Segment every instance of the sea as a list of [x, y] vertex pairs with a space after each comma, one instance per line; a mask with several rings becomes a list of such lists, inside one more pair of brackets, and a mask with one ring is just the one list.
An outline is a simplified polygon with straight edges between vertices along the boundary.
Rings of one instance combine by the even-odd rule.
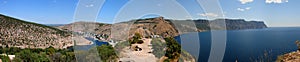
[[84, 38], [94, 43], [91, 45], [78, 45], [74, 46], [74, 50], [82, 50], [87, 51], [91, 49], [93, 47], [104, 45], [109, 45], [109, 43], [107, 42], [97, 40], [93, 38], [87, 37]]
[[[300, 27], [269, 27], [271, 28], [257, 29], [236, 30], [230, 30], [224, 31], [226, 34], [226, 41], [225, 52], [222, 61], [225, 62], [233, 62], [237, 61], [240, 62], [254, 62], [258, 61], [259, 62], [263, 61], [264, 62], [268, 62], [268, 61], [272, 62], [276, 61], [277, 57], [286, 53], [292, 52], [297, 50], [297, 46], [295, 43], [296, 40], [300, 40]], [[211, 51], [212, 37], [210, 30], [206, 32], [202, 32], [186, 33], [176, 37], [174, 38], [180, 43], [184, 42], [180, 40], [186, 38], [190, 39], [197, 38], [200, 40], [198, 41], [189, 42], [191, 41], [184, 41], [186, 42], [194, 45], [196, 45], [192, 43], [199, 43], [199, 48], [193, 46], [185, 45], [181, 45], [185, 48], [181, 48], [189, 52], [194, 56], [198, 56], [198, 62], [208, 62], [210, 55]], [[199, 35], [195, 37], [186, 37], [182, 38], [181, 36], [185, 36], [194, 35], [197, 34]]]

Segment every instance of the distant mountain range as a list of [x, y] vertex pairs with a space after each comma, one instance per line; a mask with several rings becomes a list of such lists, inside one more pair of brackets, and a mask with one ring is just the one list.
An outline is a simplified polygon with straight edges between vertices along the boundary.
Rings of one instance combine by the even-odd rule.
[[[73, 44], [71, 37], [71, 32], [86, 32], [98, 34], [106, 34], [110, 35], [112, 31], [115, 37], [119, 37], [130, 36], [135, 33], [139, 33], [144, 36], [157, 35], [159, 35], [163, 37], [173, 37], [186, 32], [199, 32], [206, 31], [210, 30], [210, 26], [209, 24], [210, 22], [212, 27], [216, 28], [224, 26], [224, 25], [219, 23], [218, 21], [225, 20], [226, 24], [226, 29], [230, 30], [251, 29], [256, 29], [267, 28], [267, 26], [263, 23], [265, 22], [257, 21], [246, 21], [242, 19], [225, 19], [207, 20], [203, 19], [195, 20], [178, 20], [164, 19], [163, 17], [151, 18], [131, 20], [131, 21], [117, 23], [113, 24], [109, 24], [93, 22], [76, 22], [69, 24], [46, 24], [46, 25], [29, 22], [10, 17], [3, 15], [0, 14], [0, 45], [3, 46], [11, 46], [27, 48], [31, 47], [32, 48], [43, 48], [51, 46], [58, 48], [62, 48], [68, 46], [72, 46]], [[114, 27], [114, 30], [111, 30], [111, 27]], [[192, 22], [192, 24], [191, 23], [187, 23], [187, 21]], [[128, 31], [125, 30], [129, 27]], [[132, 25], [128, 23], [133, 23]], [[121, 38], [118, 40], [122, 40]]]
[[[100, 34], [111, 34], [111, 32], [113, 32], [121, 37], [124, 36], [132, 35], [135, 33], [140, 33], [145, 36], [154, 35], [159, 35], [165, 37], [169, 37], [169, 36], [173, 37], [178, 35], [184, 32], [199, 32], [206, 31], [210, 30], [210, 27], [209, 23], [213, 24], [210, 26], [216, 29], [221, 29], [226, 25], [226, 29], [229, 30], [233, 30], [252, 29], [256, 29], [267, 28], [267, 26], [261, 21], [246, 21], [243, 19], [225, 19], [207, 20], [203, 19], [193, 20], [177, 20], [165, 19], [162, 17], [156, 17], [158, 18], [154, 18], [138, 19], [125, 22], [115, 23], [114, 25], [110, 24], [99, 23], [95, 22], [77, 22], [57, 27], [60, 29], [70, 31], [77, 31], [90, 32]], [[89, 29], [85, 29], [77, 27], [75, 27], [77, 28], [72, 30], [72, 26], [73, 28], [75, 26], [85, 26], [85, 28], [91, 28]], [[128, 32], [130, 34], [125, 34], [123, 33], [127, 33], [127, 31], [123, 29], [126, 28], [130, 28], [130, 30]], [[111, 31], [111, 27], [115, 27], [113, 28], [121, 31]], [[226, 24], [223, 24], [219, 23], [224, 20]], [[180, 33], [179, 34], [179, 29], [182, 32]], [[131, 26], [130, 23], [133, 23]], [[190, 25], [193, 24], [195, 25]]]

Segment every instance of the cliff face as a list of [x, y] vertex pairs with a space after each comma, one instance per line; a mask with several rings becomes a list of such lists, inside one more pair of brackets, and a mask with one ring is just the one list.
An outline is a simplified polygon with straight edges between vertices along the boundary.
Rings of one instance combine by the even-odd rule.
[[[193, 20], [195, 23], [199, 31], [200, 30], [210, 30], [210, 25], [209, 25], [210, 23], [212, 28], [213, 26], [215, 29], [219, 29], [217, 28], [222, 29], [219, 27], [224, 27], [224, 25], [226, 25], [226, 29], [229, 30], [235, 30], [250, 29], [258, 29], [267, 28], [267, 26], [263, 23], [265, 22], [259, 21], [246, 21], [243, 19], [224, 19], [208, 20], [200, 19], [198, 20]], [[225, 21], [226, 24], [222, 23]]]
[[61, 48], [67, 46], [68, 44], [72, 44], [72, 42], [70, 39], [70, 33], [65, 32], [55, 28], [43, 25], [30, 22], [23, 21], [21, 20], [6, 16], [0, 14], [0, 45], [3, 46], [7, 46], [12, 47], [10, 46], [25, 48], [46, 48], [50, 46], [52, 46], [56, 48]]
[[[158, 17], [156, 18], [152, 18], [142, 19], [132, 20], [127, 22], [123, 22], [114, 24], [114, 29], [130, 28], [129, 32], [123, 31], [118, 31], [118, 35], [119, 33], [121, 37], [122, 35], [120, 34], [129, 33], [129, 36], [134, 34], [135, 33], [139, 33], [143, 35], [144, 36], [155, 35], [159, 35], [165, 37], [173, 37], [179, 35], [178, 28], [183, 31], [186, 30], [191, 30], [186, 32], [200, 32], [210, 30], [210, 27], [213, 27], [217, 29], [222, 29], [219, 27], [224, 27], [224, 24], [219, 22], [226, 20], [225, 21], [226, 29], [228, 30], [232, 30], [251, 29], [256, 29], [267, 28], [267, 26], [263, 23], [265, 22], [257, 21], [246, 21], [242, 19], [225, 19], [207, 20], [203, 19], [193, 20], [177, 20], [165, 19], [162, 17]], [[93, 32], [99, 34], [110, 34], [112, 25], [111, 24], [95, 23], [79, 22], [77, 22], [63, 26], [58, 27], [61, 29], [75, 31], [70, 28], [73, 24], [80, 25], [88, 26], [89, 24], [93, 26], [87, 27], [88, 28], [95, 27], [92, 29], [82, 29], [78, 31], [89, 32]], [[186, 23], [187, 24], [183, 23], [188, 21], [188, 22], [192, 22], [192, 23], [195, 27], [193, 27], [193, 25], [190, 25], [191, 23]], [[129, 25], [129, 23], [134, 23], [131, 25]], [[91, 31], [86, 31], [86, 30], [90, 30]]]
[[226, 26], [228, 30], [233, 30], [248, 29], [256, 29], [267, 28], [267, 26], [263, 23], [265, 22], [259, 21], [246, 21], [243, 19], [225, 19], [226, 23]]

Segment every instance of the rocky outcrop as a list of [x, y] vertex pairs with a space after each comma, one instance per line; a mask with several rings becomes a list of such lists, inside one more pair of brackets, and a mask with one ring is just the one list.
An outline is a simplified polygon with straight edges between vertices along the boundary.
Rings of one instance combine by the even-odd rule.
[[276, 61], [277, 62], [299, 62], [300, 60], [300, 51], [297, 51], [289, 53], [279, 56], [278, 57]]
[[173, 36], [177, 36], [179, 34], [175, 28], [171, 23], [172, 22], [166, 21], [163, 17], [159, 17], [157, 18], [143, 19], [137, 20], [134, 23], [130, 28], [131, 28], [129, 32], [130, 33], [141, 33], [143, 36], [158, 35], [165, 37]]
[[23, 21], [15, 18], [10, 17], [3, 15], [0, 14], [0, 45], [3, 46], [13, 47], [30, 48], [46, 48], [50, 46], [52, 46], [56, 48], [62, 48], [74, 43], [71, 40], [71, 34], [60, 30], [59, 29], [43, 25], [30, 22]]
[[296, 44], [298, 48], [297, 51], [292, 52], [288, 53], [278, 56], [276, 62], [300, 62], [300, 41], [298, 40], [294, 43]]

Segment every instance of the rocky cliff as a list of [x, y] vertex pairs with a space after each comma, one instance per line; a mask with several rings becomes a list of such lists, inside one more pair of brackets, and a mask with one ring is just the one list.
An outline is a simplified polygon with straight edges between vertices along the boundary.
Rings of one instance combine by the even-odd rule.
[[[199, 30], [210, 30], [210, 26], [215, 28], [218, 29], [218, 28], [221, 29], [220, 27], [224, 27], [224, 25], [226, 25], [226, 29], [229, 30], [235, 30], [250, 29], [256, 29], [267, 28], [267, 27], [263, 21], [246, 21], [243, 19], [219, 19], [211, 20], [199, 19], [197, 20], [192, 20], [194, 21], [196, 25]], [[225, 24], [223, 23], [225, 20]], [[211, 25], [208, 24], [210, 23]]]
[[30, 48], [46, 48], [50, 46], [52, 46], [56, 48], [62, 48], [72, 44], [71, 38], [70, 37], [70, 33], [65, 32], [60, 30], [59, 29], [43, 25], [30, 22], [28, 22], [14, 18], [3, 15], [0, 14], [0, 45], [3, 46], [13, 47]]
[[214, 21], [225, 20], [226, 24], [227, 31], [228, 30], [234, 30], [249, 29], [256, 29], [267, 28], [267, 26], [263, 23], [265, 22], [259, 21], [246, 21], [243, 19], [218, 19]]

